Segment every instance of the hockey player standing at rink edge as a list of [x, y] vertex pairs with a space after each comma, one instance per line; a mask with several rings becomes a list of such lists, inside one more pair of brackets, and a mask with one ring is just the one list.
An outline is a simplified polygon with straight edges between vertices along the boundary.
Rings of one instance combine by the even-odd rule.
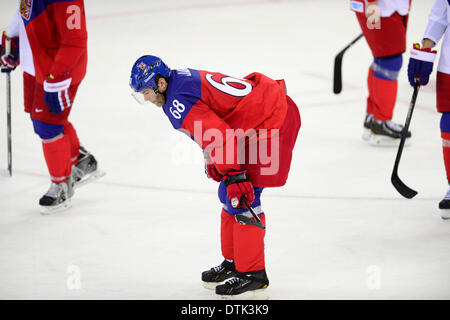
[[[450, 185], [450, 27], [450, 0], [436, 0], [429, 15], [429, 19], [422, 42], [422, 48], [419, 43], [414, 44], [411, 53], [408, 68], [408, 78], [411, 85], [414, 86], [416, 80], [422, 85], [427, 85], [432, 71], [437, 51], [432, 49], [439, 41], [445, 35], [442, 45], [436, 80], [436, 103], [437, 111], [442, 113], [440, 125], [444, 163], [447, 180]], [[450, 187], [444, 198], [439, 204], [439, 208], [443, 209], [441, 214], [443, 219], [450, 219]]]
[[[20, 63], [23, 70], [24, 96], [25, 112], [30, 113], [35, 133], [41, 138], [44, 157], [50, 174], [51, 182], [50, 188], [39, 201], [43, 213], [55, 212], [69, 207], [74, 192], [72, 187], [98, 172], [96, 159], [80, 145], [75, 129], [68, 120], [78, 87], [86, 72], [87, 60], [87, 35], [83, 0], [61, 1], [39, 0], [22, 0], [9, 28], [2, 36], [2, 45], [6, 48], [12, 47], [11, 52], [4, 52], [1, 58], [3, 71], [11, 71]], [[10, 41], [12, 46], [3, 45]], [[17, 55], [20, 50], [20, 60]]]
[[[402, 66], [402, 55], [406, 48], [406, 36], [408, 17], [411, 1], [407, 0], [351, 0], [351, 9], [356, 12], [357, 18], [374, 59], [369, 69], [367, 81], [369, 94], [367, 99], [366, 116], [365, 114], [363, 139], [376, 146], [398, 146], [401, 136], [402, 126], [392, 121], [394, 107], [396, 103], [399, 72]], [[411, 137], [412, 133], [408, 132], [407, 138]]]
[[[240, 80], [220, 73], [189, 69], [171, 70], [160, 58], [150, 55], [139, 58], [134, 64], [131, 72], [130, 85], [138, 101], [149, 101], [162, 109], [175, 129], [181, 130], [191, 137], [204, 151], [206, 162], [206, 171], [209, 178], [219, 182], [218, 195], [222, 204], [221, 219], [221, 249], [224, 260], [221, 264], [201, 274], [205, 287], [215, 289], [216, 294], [229, 298], [242, 294], [260, 298], [264, 297], [265, 289], [269, 284], [265, 266], [264, 240], [265, 230], [252, 224], [255, 220], [244, 204], [247, 200], [265, 226], [265, 214], [261, 208], [261, 193], [265, 187], [276, 187], [284, 185], [288, 176], [293, 150], [300, 126], [300, 115], [296, 105], [286, 93], [284, 80], [275, 81], [259, 73], [253, 73]], [[270, 150], [270, 161], [261, 156], [261, 150], [265, 147]], [[244, 216], [248, 223], [239, 224], [238, 220], [242, 222]], [[254, 146], [259, 148], [255, 158]]]

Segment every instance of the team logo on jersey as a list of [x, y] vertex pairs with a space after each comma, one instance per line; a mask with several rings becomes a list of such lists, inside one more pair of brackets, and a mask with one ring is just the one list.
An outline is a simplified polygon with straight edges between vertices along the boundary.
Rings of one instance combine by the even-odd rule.
[[33, 0], [21, 0], [20, 3], [20, 12], [23, 18], [27, 20], [27, 21], [30, 19], [32, 11]]

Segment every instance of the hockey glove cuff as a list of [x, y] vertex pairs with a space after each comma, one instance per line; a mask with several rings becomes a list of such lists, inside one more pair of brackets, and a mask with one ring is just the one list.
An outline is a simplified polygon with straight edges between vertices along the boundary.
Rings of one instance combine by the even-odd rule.
[[227, 195], [230, 201], [233, 208], [243, 208], [243, 198], [245, 198], [250, 206], [253, 202], [255, 197], [254, 192], [253, 186], [248, 178], [245, 170], [241, 171], [233, 171], [229, 172], [224, 176], [223, 180], [225, 185], [227, 189]]
[[5, 73], [14, 70], [19, 63], [19, 38], [17, 37], [9, 38], [11, 37], [6, 36], [6, 32], [3, 32], [2, 35], [0, 49], [0, 56], [1, 72]]
[[49, 111], [55, 114], [59, 114], [66, 108], [71, 107], [71, 100], [69, 96], [68, 90], [70, 86], [72, 79], [71, 77], [62, 77], [56, 78], [51, 75], [50, 74], [44, 82], [44, 100]]
[[418, 79], [420, 85], [426, 85], [429, 81], [429, 77], [433, 69], [434, 60], [435, 60], [437, 52], [436, 50], [431, 50], [430, 48], [424, 49], [420, 49], [420, 44], [417, 43], [413, 45], [408, 66], [408, 79], [413, 88], [415, 84], [415, 79]]

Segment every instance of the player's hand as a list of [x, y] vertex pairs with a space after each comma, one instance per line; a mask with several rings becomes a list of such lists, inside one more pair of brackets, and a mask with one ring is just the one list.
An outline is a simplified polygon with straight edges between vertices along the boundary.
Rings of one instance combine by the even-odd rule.
[[44, 100], [50, 113], [59, 114], [66, 108], [71, 107], [71, 101], [68, 90], [70, 86], [72, 79], [71, 77], [60, 77], [56, 78], [51, 75], [50, 74], [44, 82]]
[[245, 170], [241, 171], [230, 171], [224, 176], [223, 180], [227, 189], [227, 195], [230, 201], [233, 208], [243, 208], [243, 197], [245, 197], [249, 205], [251, 205], [255, 199], [253, 186], [248, 178]]
[[223, 179], [223, 175], [219, 173], [216, 167], [212, 161], [207, 151], [203, 151], [204, 155], [205, 163], [205, 172], [208, 178], [212, 179], [217, 182], [221, 182]]
[[221, 182], [223, 180], [223, 176], [219, 173], [215, 165], [211, 163], [209, 163], [209, 164], [205, 162], [205, 172], [208, 177], [208, 178], [212, 179], [217, 182]]
[[381, 16], [381, 12], [378, 4], [378, 0], [373, 2], [369, 2], [367, 5], [366, 14], [367, 20], [367, 24], [369, 28], [370, 29], [374, 29], [378, 27], [376, 26], [380, 26]]
[[433, 66], [437, 51], [433, 50], [432, 52], [431, 48], [420, 48], [420, 44], [416, 43], [413, 46], [408, 66], [408, 79], [413, 88], [415, 84], [415, 79], [418, 79], [420, 85], [426, 85], [429, 81], [429, 77], [433, 69]]
[[15, 69], [19, 62], [19, 38], [17, 37], [10, 38], [6, 36], [6, 32], [3, 32], [2, 35], [0, 49], [0, 56], [1, 72], [9, 72]]

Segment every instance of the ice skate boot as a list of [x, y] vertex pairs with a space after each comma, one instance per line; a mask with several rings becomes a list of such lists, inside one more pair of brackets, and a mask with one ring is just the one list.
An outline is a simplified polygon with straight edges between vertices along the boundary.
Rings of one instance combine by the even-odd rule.
[[65, 182], [57, 183], [52, 182], [50, 187], [46, 194], [40, 199], [39, 203], [41, 210], [41, 214], [49, 214], [59, 212], [68, 209], [71, 205], [71, 199], [74, 193], [71, 177], [69, 176]]
[[368, 141], [371, 135], [371, 123], [373, 120], [373, 114], [366, 114], [363, 125], [363, 133], [362, 138], [364, 141]]
[[207, 271], [202, 272], [202, 276], [203, 286], [208, 289], [215, 290], [216, 286], [220, 284], [226, 280], [236, 275], [236, 271], [234, 261], [230, 261], [226, 259], [219, 265], [214, 267]]
[[[400, 143], [403, 126], [392, 121], [381, 121], [373, 120], [370, 125], [371, 129], [371, 134], [369, 140], [369, 144], [376, 146], [397, 147]], [[408, 131], [407, 138], [405, 142], [405, 146], [408, 145], [409, 140], [412, 132]]]
[[269, 281], [266, 274], [265, 269], [261, 270], [244, 273], [237, 273], [236, 276], [227, 281], [223, 284], [216, 286], [216, 294], [220, 296], [222, 299], [239, 300], [265, 300], [269, 298], [266, 288], [268, 287]]
[[78, 162], [76, 165], [72, 165], [72, 175], [74, 186], [74, 188], [77, 188], [93, 181], [105, 175], [103, 171], [99, 170], [97, 162], [94, 156], [90, 153], [81, 145], [79, 149], [80, 154], [78, 158]]
[[441, 209], [441, 218], [445, 220], [450, 219], [450, 189], [449, 189], [444, 197], [444, 199], [440, 201], [439, 205], [439, 209]]

